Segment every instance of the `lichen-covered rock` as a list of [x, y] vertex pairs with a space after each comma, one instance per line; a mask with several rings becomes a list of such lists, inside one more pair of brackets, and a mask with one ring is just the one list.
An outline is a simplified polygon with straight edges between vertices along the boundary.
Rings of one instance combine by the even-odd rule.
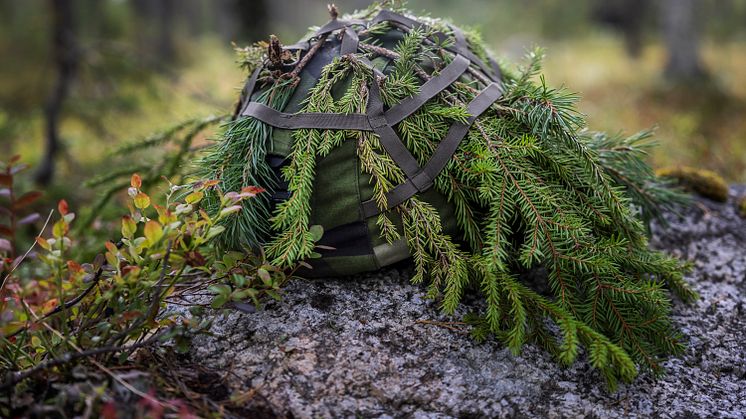
[[284, 299], [254, 314], [231, 312], [216, 315], [212, 336], [197, 337], [191, 356], [192, 360], [224, 374], [234, 391], [250, 392], [248, 407], [263, 416], [322, 417], [497, 417], [745, 417], [746, 409], [746, 220], [738, 216], [734, 197], [745, 194], [745, 187], [734, 187], [728, 204], [700, 200], [681, 217], [670, 215], [668, 227], [655, 226], [652, 245], [693, 261], [694, 269], [688, 278], [702, 298], [693, 305], [675, 304], [674, 319], [690, 340], [686, 355], [666, 362], [667, 375], [657, 380], [645, 375], [611, 395], [606, 391], [601, 378], [582, 361], [567, 369], [559, 368], [544, 352], [528, 345], [517, 358], [495, 340], [480, 344], [471, 340], [466, 326], [440, 315], [436, 303], [425, 298], [423, 288], [409, 284], [407, 267], [346, 279], [324, 280], [297, 280], [288, 285]]

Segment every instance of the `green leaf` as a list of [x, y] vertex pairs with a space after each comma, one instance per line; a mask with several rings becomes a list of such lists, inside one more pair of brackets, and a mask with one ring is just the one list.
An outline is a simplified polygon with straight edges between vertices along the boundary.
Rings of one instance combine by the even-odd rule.
[[242, 206], [240, 205], [233, 205], [223, 209], [220, 213], [220, 217], [226, 216], [232, 214], [239, 212], [242, 208]]
[[309, 232], [312, 236], [314, 242], [318, 242], [322, 237], [324, 232], [323, 227], [320, 225], [313, 225], [309, 227]]
[[207, 239], [209, 240], [219, 235], [225, 231], [226, 229], [224, 226], [220, 225], [216, 226], [214, 226], [210, 228], [206, 236]]
[[157, 221], [151, 220], [145, 224], [144, 230], [144, 234], [150, 247], [154, 245], [163, 237], [163, 230], [161, 225]]
[[249, 288], [247, 289], [246, 289], [234, 292], [231, 296], [231, 299], [235, 301], [242, 301], [246, 299], [248, 297], [253, 299], [258, 293], [257, 289]]
[[58, 239], [64, 237], [67, 233], [69, 229], [69, 227], [67, 223], [63, 220], [59, 220], [54, 224], [53, 229], [53, 236]]
[[190, 194], [185, 198], [185, 202], [188, 204], [194, 204], [199, 202], [203, 199], [204, 195], [204, 192], [200, 191], [195, 191]]
[[216, 297], [215, 297], [211, 303], [211, 308], [216, 309], [220, 308], [228, 302], [229, 297], [228, 295], [222, 296], [224, 295], [220, 295]]
[[188, 353], [191, 347], [191, 340], [184, 336], [180, 336], [175, 339], [176, 346], [175, 344], [175, 347], [177, 352], [181, 354], [185, 354]]
[[223, 297], [228, 298], [228, 297], [232, 291], [231, 287], [225, 284], [216, 284], [209, 287], [208, 286], [208, 290], [217, 295]]
[[279, 301], [282, 299], [281, 295], [277, 292], [273, 290], [265, 290], [266, 294], [270, 296], [272, 298], [277, 301]]
[[134, 205], [139, 209], [145, 209], [149, 207], [151, 202], [150, 197], [146, 194], [142, 192], [139, 192], [134, 198]]
[[266, 284], [270, 284], [271, 282], [271, 277], [270, 273], [266, 270], [262, 268], [258, 269], [257, 274], [262, 281]]
[[122, 219], [122, 229], [121, 227], [122, 236], [128, 239], [133, 239], [137, 228], [137, 223], [129, 216], [124, 216]]

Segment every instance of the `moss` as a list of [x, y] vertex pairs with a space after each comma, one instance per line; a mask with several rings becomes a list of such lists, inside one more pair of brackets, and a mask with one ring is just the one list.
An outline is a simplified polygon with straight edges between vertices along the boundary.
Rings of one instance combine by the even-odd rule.
[[678, 180], [679, 185], [697, 194], [719, 202], [726, 202], [728, 195], [728, 186], [725, 180], [719, 175], [713, 171], [685, 166], [676, 166], [663, 168], [656, 171], [657, 176]]

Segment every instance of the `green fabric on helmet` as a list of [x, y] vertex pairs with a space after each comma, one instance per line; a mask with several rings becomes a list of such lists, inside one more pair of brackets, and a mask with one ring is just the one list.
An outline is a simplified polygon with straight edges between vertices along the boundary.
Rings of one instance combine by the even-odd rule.
[[[324, 157], [317, 159], [311, 202], [311, 224], [321, 225], [325, 233], [320, 242], [325, 248], [320, 251], [322, 258], [308, 261], [316, 269], [302, 272], [305, 276], [326, 275], [344, 275], [376, 269], [407, 258], [409, 251], [403, 239], [391, 244], [381, 237], [376, 215], [365, 220], [361, 207], [361, 203], [372, 199], [374, 192], [370, 176], [363, 175], [356, 149], [355, 141], [345, 141]], [[339, 56], [341, 42], [330, 36], [299, 74], [299, 81], [284, 109], [276, 109], [286, 114], [295, 114], [301, 111], [310, 91], [316, 84], [323, 68]], [[418, 196], [438, 210], [445, 233], [455, 237], [458, 233], [453, 205], [433, 187]], [[269, 155], [286, 160], [292, 151], [294, 130], [274, 127], [266, 145]], [[382, 47], [392, 50], [404, 39], [405, 33], [392, 26], [386, 33], [376, 35], [377, 42]], [[390, 74], [392, 59], [378, 55], [370, 61], [374, 68], [384, 74]], [[352, 81], [348, 78], [333, 87], [332, 95], [337, 101]], [[396, 209], [388, 210], [388, 217], [401, 230], [402, 224]], [[431, 63], [423, 63], [423, 68], [432, 72]], [[253, 101], [262, 90], [249, 95]], [[470, 77], [464, 74], [461, 81], [469, 81]], [[287, 192], [280, 189], [278, 197]], [[281, 168], [275, 168], [279, 177]]]

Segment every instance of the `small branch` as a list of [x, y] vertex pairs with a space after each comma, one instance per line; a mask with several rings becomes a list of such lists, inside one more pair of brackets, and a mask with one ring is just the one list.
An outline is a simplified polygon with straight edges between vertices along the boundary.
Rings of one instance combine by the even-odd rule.
[[332, 3], [327, 5], [327, 8], [329, 12], [330, 16], [332, 20], [336, 20], [338, 18], [339, 14], [339, 13], [338, 9], [336, 5]]
[[400, 58], [400, 55], [394, 51], [390, 50], [386, 48], [370, 44], [360, 43], [359, 46], [363, 49], [385, 57], [395, 60]]
[[170, 330], [168, 329], [144, 341], [126, 346], [109, 346], [76, 352], [68, 352], [55, 359], [50, 360], [37, 365], [35, 367], [22, 371], [10, 374], [11, 377], [0, 385], [0, 390], [4, 390], [11, 387], [28, 378], [42, 371], [80, 359], [105, 353], [118, 352], [136, 349], [153, 344]]
[[153, 285], [153, 292], [151, 296], [152, 300], [147, 312], [145, 316], [140, 316], [133, 324], [110, 339], [110, 342], [115, 342], [126, 337], [130, 333], [145, 322], [148, 319], [154, 318], [157, 313], [161, 298], [160, 291], [162, 285], [167, 275], [167, 271], [172, 248], [172, 241], [169, 240], [164, 258], [160, 276], [156, 284]]
[[[91, 285], [78, 295], [71, 300], [59, 305], [49, 312], [40, 317], [38, 321], [34, 321], [31, 325], [22, 328], [7, 336], [7, 338], [14, 337], [27, 330], [30, 326], [46, 319], [64, 310], [66, 310], [74, 306], [84, 299], [98, 284], [103, 274], [103, 266], [96, 271], [96, 273], [92, 281]], [[119, 248], [123, 247], [123, 243], [121, 240], [115, 245]]]
[[288, 79], [297, 79], [299, 75], [303, 69], [313, 57], [317, 52], [326, 40], [329, 34], [323, 34], [318, 40], [301, 59], [295, 67], [291, 72], [283, 76]]

